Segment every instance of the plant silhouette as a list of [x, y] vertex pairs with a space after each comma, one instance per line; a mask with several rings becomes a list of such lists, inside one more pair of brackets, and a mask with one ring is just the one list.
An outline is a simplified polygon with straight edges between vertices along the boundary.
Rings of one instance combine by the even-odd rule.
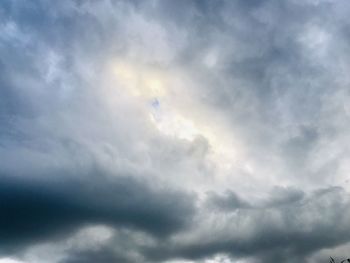
[[[350, 263], [350, 258], [340, 261], [340, 263], [345, 263], [346, 262]], [[330, 263], [335, 263], [337, 262], [333, 259], [335, 258], [330, 257]]]

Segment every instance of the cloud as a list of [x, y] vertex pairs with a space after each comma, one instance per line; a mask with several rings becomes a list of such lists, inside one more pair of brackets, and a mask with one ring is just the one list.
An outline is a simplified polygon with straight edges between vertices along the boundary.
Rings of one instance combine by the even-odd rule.
[[[282, 204], [277, 202], [272, 205], [270, 201], [266, 202], [263, 206], [248, 209], [244, 207], [222, 211], [213, 210], [200, 216], [207, 217], [203, 221], [201, 226], [197, 226], [194, 236], [181, 235], [174, 243], [148, 250], [151, 261], [156, 260], [163, 261], [169, 257], [176, 258], [185, 258], [195, 260], [203, 259], [218, 254], [227, 254], [234, 258], [254, 257], [257, 262], [278, 262], [278, 260], [287, 260], [294, 263], [298, 260], [306, 261], [307, 256], [323, 248], [336, 246], [349, 239], [348, 218], [349, 196], [340, 188], [330, 188], [316, 191], [309, 196]], [[275, 199], [277, 194], [271, 193], [271, 200]], [[336, 219], [337, 225], [333, 225]]]
[[224, 195], [217, 195], [212, 193], [209, 199], [209, 201], [210, 205], [214, 208], [218, 208], [219, 210], [228, 211], [232, 210], [233, 211], [237, 209], [246, 209], [251, 208], [251, 204], [250, 203], [246, 201], [241, 199], [237, 194], [231, 191], [227, 191]]
[[[288, 262], [307, 262], [308, 256], [327, 247], [336, 247], [349, 238], [348, 209], [350, 204], [348, 195], [344, 195], [344, 189], [338, 188], [331, 188], [316, 191], [306, 197], [282, 204], [278, 203], [271, 205], [271, 201], [265, 201], [263, 206], [248, 209], [244, 207], [234, 210], [219, 211], [207, 206], [208, 211], [199, 215], [206, 218], [200, 221], [194, 221], [196, 228], [189, 232], [180, 232], [167, 240], [153, 240], [153, 242], [140, 242], [141, 238], [133, 238], [134, 233], [130, 232], [125, 236], [118, 238], [97, 250], [76, 250], [61, 262], [92, 262], [97, 259], [107, 257], [112, 262], [122, 258], [127, 262], [133, 262], [139, 260], [146, 262], [167, 262], [171, 260], [189, 260], [201, 262], [208, 258], [212, 258], [216, 255], [226, 255], [233, 260], [238, 260], [248, 258], [248, 262], [280, 262], [280, 260], [288, 260]], [[117, 247], [126, 245], [128, 249], [120, 251]], [[280, 194], [271, 193], [271, 199]], [[336, 217], [337, 223], [336, 228], [333, 223]], [[285, 189], [286, 194], [291, 190]]]
[[[349, 240], [349, 198], [347, 189], [350, 167], [348, 163], [349, 147], [349, 56], [348, 11], [350, 7], [348, 1], [223, 1], [64, 1], [5, 1], [0, 4], [0, 215], [0, 240], [0, 254], [25, 262], [168, 262], [176, 259], [197, 262], [235, 261], [244, 262], [314, 262], [337, 252], [344, 256]], [[101, 242], [95, 239], [105, 231], [109, 235]]]
[[180, 192], [155, 189], [146, 183], [136, 181], [128, 177], [109, 178], [102, 174], [96, 173], [75, 179], [62, 174], [58, 176], [50, 176], [46, 179], [14, 179], [10, 177], [2, 177], [1, 192], [1, 203], [0, 208], [2, 216], [0, 222], [1, 244], [1, 251], [15, 250], [23, 245], [27, 246], [53, 238], [61, 238], [69, 236], [77, 229], [90, 224], [103, 224], [123, 228], [137, 229], [158, 237], [167, 236], [186, 227], [194, 212], [193, 200], [191, 196]]

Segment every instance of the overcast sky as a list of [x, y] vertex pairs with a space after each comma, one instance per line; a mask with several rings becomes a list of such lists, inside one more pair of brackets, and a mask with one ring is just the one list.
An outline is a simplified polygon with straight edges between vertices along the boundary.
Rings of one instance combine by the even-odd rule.
[[124, 0], [1, 0], [0, 5], [0, 263], [275, 263], [309, 263], [328, 262], [330, 256], [339, 259], [350, 258], [350, 19], [350, 0]]

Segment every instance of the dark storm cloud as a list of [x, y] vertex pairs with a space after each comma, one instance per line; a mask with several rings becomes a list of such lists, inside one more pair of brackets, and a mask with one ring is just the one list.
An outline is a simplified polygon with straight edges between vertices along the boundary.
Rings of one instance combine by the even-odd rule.
[[[214, 231], [215, 225], [207, 224], [209, 236], [197, 236], [190, 243], [167, 240], [158, 240], [153, 246], [124, 241], [128, 239], [117, 240], [95, 251], [74, 251], [61, 262], [67, 263], [93, 262], [98, 259], [110, 262], [121, 260], [128, 262], [136, 262], [129, 256], [130, 252], [140, 254], [143, 262], [161, 262], [174, 259], [199, 261], [220, 254], [225, 254], [233, 260], [241, 258], [248, 258], [255, 259], [251, 262], [306, 262], [309, 255], [323, 248], [336, 246], [349, 240], [350, 236], [348, 219], [349, 215], [348, 210], [350, 206], [349, 196], [345, 194], [343, 188], [329, 188], [316, 191], [309, 196], [295, 198], [297, 190], [285, 189], [278, 189], [279, 193], [271, 193], [271, 200], [279, 199], [281, 195], [290, 196], [283, 203], [267, 201], [263, 206], [246, 209], [246, 207], [222, 211], [217, 216], [221, 215], [227, 217], [231, 224], [241, 224], [244, 229], [243, 221], [250, 225], [243, 235], [239, 230], [231, 231], [228, 225], [224, 236]], [[127, 249], [122, 251], [114, 249], [125, 243], [129, 244]], [[239, 213], [239, 217], [229, 217], [235, 213]], [[213, 211], [218, 214], [218, 209]], [[336, 220], [337, 224], [332, 223]]]
[[97, 174], [87, 175], [83, 178], [74, 179], [63, 174], [58, 177], [51, 176], [47, 179], [29, 178], [21, 178], [1, 177], [0, 194], [0, 250], [4, 253], [18, 249], [22, 245], [31, 245], [44, 240], [69, 236], [77, 229], [87, 224], [104, 224], [119, 227], [134, 228], [151, 234], [155, 236], [163, 237], [182, 229], [189, 223], [194, 211], [193, 197], [184, 193], [168, 190], [155, 189], [147, 183], [134, 180], [128, 177], [121, 177], [115, 178]]
[[[225, 236], [213, 233], [210, 237], [197, 239], [194, 243], [185, 245], [181, 244], [169, 244], [149, 250], [146, 253], [151, 260], [163, 261], [168, 258], [182, 258], [198, 260], [220, 253], [228, 254], [234, 258], [256, 257], [256, 262], [280, 262], [279, 260], [290, 262], [307, 262], [307, 256], [323, 248], [336, 246], [349, 240], [350, 234], [348, 221], [350, 202], [349, 197], [342, 188], [331, 188], [316, 191], [310, 196], [301, 198], [297, 192], [292, 193], [288, 188], [283, 195], [288, 196], [284, 202], [267, 202], [265, 206], [248, 209], [244, 207], [237, 210], [226, 210], [224, 214], [232, 224], [239, 224], [239, 222], [247, 222], [251, 228], [242, 237], [239, 228], [232, 232], [228, 231]], [[272, 200], [279, 199], [282, 194], [281, 188], [278, 194], [271, 193]], [[238, 217], [229, 217], [232, 212], [239, 213]], [[210, 223], [208, 231], [210, 233]]]
[[69, 257], [61, 261], [60, 263], [91, 263], [95, 262], [104, 263], [119, 262], [123, 262], [128, 263], [134, 261], [130, 261], [126, 256], [116, 254], [116, 253], [109, 249], [101, 249], [103, 250], [95, 251], [84, 251], [80, 252], [80, 253], [76, 251], [72, 253]]

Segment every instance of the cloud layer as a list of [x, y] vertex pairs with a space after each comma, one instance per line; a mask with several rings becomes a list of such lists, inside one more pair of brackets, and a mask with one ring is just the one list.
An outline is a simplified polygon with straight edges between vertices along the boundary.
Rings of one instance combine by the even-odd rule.
[[349, 75], [349, 2], [328, 0], [286, 1], [169, 1], [44, 1], [4, 1], [0, 2], [0, 262], [55, 262], [60, 263], [103, 262], [324, 262], [330, 257], [346, 258], [350, 240], [349, 187], [350, 117]]

